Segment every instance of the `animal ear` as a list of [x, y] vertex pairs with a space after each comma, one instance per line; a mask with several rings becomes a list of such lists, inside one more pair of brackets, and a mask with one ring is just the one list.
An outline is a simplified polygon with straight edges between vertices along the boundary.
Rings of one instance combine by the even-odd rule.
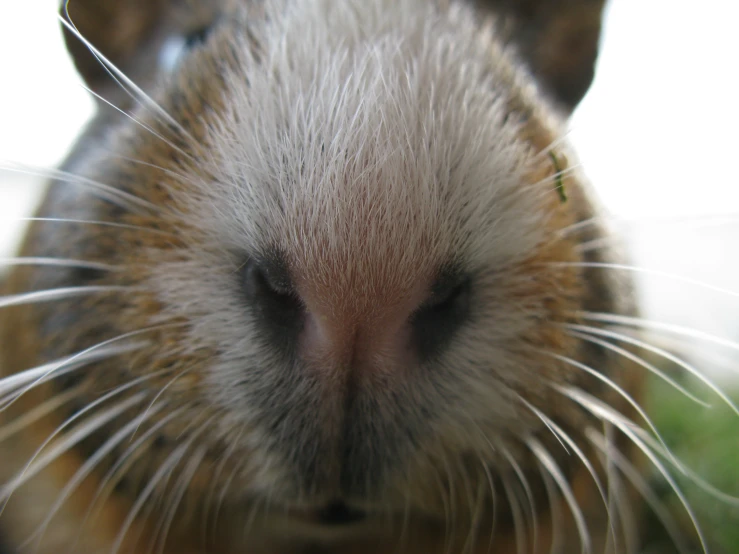
[[[91, 43], [102, 55], [133, 79], [145, 79], [148, 75], [141, 69], [151, 54], [150, 47], [162, 25], [166, 9], [166, 0], [62, 0], [60, 11], [63, 18], [77, 28], [81, 36]], [[101, 95], [114, 85], [114, 81], [104, 66], [81, 39], [73, 32], [65, 26], [63, 30], [68, 50], [78, 71], [92, 91]]]
[[480, 7], [494, 11], [501, 19], [501, 28], [504, 34], [515, 46], [521, 58], [525, 61], [543, 89], [568, 111], [572, 111], [586, 93], [593, 79], [598, 49], [604, 0], [474, 0]]

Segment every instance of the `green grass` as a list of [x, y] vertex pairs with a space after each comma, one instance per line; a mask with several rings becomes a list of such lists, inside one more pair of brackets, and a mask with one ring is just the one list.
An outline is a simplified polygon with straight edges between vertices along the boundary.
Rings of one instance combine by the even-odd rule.
[[[663, 437], [677, 458], [722, 492], [739, 497], [739, 416], [721, 400], [703, 389], [691, 391], [710, 402], [713, 408], [704, 408], [661, 381], [651, 383], [646, 400], [650, 415]], [[722, 554], [739, 554], [739, 507], [731, 505], [706, 492], [677, 470], [670, 470], [693, 509], [709, 545], [711, 553]], [[654, 469], [652, 484], [660, 497], [671, 510], [681, 530], [690, 537], [692, 525], [679, 500]], [[677, 551], [656, 519], [649, 520], [649, 542], [648, 553], [671, 553]], [[726, 391], [731, 398], [739, 399], [739, 389], [735, 386], [733, 390]], [[693, 551], [700, 552], [700, 548], [693, 545]]]

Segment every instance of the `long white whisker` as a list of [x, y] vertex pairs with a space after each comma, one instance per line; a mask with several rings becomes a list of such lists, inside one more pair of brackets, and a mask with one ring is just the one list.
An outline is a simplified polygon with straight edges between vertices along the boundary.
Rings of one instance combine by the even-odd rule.
[[545, 352], [549, 355], [566, 363], [584, 371], [601, 381], [607, 385], [628, 402], [634, 409], [668, 451], [667, 446], [658, 430], [646, 412], [640, 405], [626, 390], [611, 379], [587, 365], [567, 357], [555, 353]]
[[[79, 352], [62, 361], [65, 365], [87, 357], [91, 352], [95, 352], [113, 343], [156, 330], [172, 327], [176, 327], [184, 325], [184, 323], [173, 324], [174, 323], [161, 324], [125, 333], [116, 337], [100, 342]], [[11, 400], [2, 406], [3, 411], [19, 398], [39, 384], [50, 378], [58, 375], [58, 371], [63, 368], [58, 365], [47, 369], [46, 372], [39, 376], [19, 392], [15, 394]], [[146, 343], [133, 343], [136, 349], [142, 348]], [[38, 371], [39, 367], [30, 371]]]
[[[90, 503], [80, 526], [82, 530], [87, 522], [93, 515], [93, 508], [98, 501], [107, 497], [110, 493], [115, 485], [119, 481], [112, 479], [119, 470], [125, 470], [128, 464], [134, 462], [145, 451], [139, 451], [140, 447], [158, 431], [184, 412], [185, 408], [178, 408], [166, 414], [167, 415], [154, 424], [133, 443], [126, 450], [101, 480], [99, 485]], [[141, 413], [134, 421], [138, 421], [138, 418], [144, 417], [146, 414]]]
[[542, 444], [535, 437], [531, 437], [526, 440], [527, 445], [538, 460], [552, 477], [562, 493], [570, 509], [575, 521], [580, 539], [581, 545], [581, 552], [586, 553], [592, 552], [592, 548], [590, 536], [584, 516], [579, 506], [572, 490], [561, 470], [554, 459]]
[[80, 391], [79, 387], [68, 390], [61, 394], [57, 394], [48, 400], [28, 411], [23, 413], [21, 416], [0, 427], [0, 443], [18, 432], [23, 430], [35, 422], [59, 408], [76, 396]]
[[688, 284], [715, 292], [732, 296], [739, 297], [739, 292], [710, 284], [702, 281], [664, 271], [616, 263], [600, 262], [569, 262], [561, 261], [559, 262], [547, 262], [547, 265], [555, 267], [572, 267], [595, 268], [621, 270], [666, 278]]
[[607, 442], [604, 436], [591, 427], [585, 430], [585, 437], [609, 459], [629, 481], [645, 500], [662, 524], [675, 545], [682, 554], [690, 554], [685, 545], [685, 540], [668, 511], [647, 482], [636, 468], [623, 456], [617, 451], [607, 446]]
[[176, 489], [169, 509], [166, 514], [162, 531], [160, 545], [158, 551], [160, 554], [164, 552], [167, 537], [178, 507], [182, 500], [187, 488], [206, 454], [206, 449], [201, 447], [195, 450], [187, 464], [183, 470], [179, 480], [179, 483], [175, 485]]
[[[625, 551], [631, 553], [635, 551], [633, 544], [633, 530], [632, 519], [628, 513], [620, 477], [614, 463], [607, 453], [616, 450], [613, 438], [614, 427], [608, 423], [603, 422], [603, 435], [608, 451], [599, 457], [606, 474], [608, 489], [608, 513], [618, 517], [617, 523], [622, 530], [626, 546]], [[618, 535], [615, 531], [607, 538], [605, 554], [617, 554], [621, 552]]]
[[69, 184], [85, 187], [98, 191], [102, 197], [125, 209], [135, 211], [135, 207], [142, 208], [158, 213], [162, 212], [160, 208], [154, 204], [135, 195], [98, 181], [59, 169], [44, 169], [34, 168], [19, 164], [1, 165], [0, 169], [16, 173], [52, 179]]
[[693, 482], [697, 486], [713, 497], [727, 504], [735, 507], [739, 507], [739, 497], [728, 494], [718, 489], [712, 485], [693, 470], [678, 459], [670, 455], [671, 453], [647, 434], [642, 432], [638, 428], [634, 428], [634, 432], [639, 435], [641, 439], [647, 443], [650, 448], [666, 459], [679, 471]]
[[[447, 543], [445, 546], [445, 552], [450, 553], [453, 547], [456, 536], [456, 527], [457, 523], [456, 512], [450, 509], [450, 512], [447, 516], [447, 524], [446, 528], [447, 532]], [[454, 478], [446, 456], [442, 456], [445, 470], [446, 471], [449, 497], [450, 504], [456, 502], [457, 500], [456, 492], [454, 484]]]
[[497, 493], [491, 473], [484, 459], [480, 458], [480, 461], [489, 486], [491, 496], [493, 513], [491, 518], [490, 533], [488, 545], [488, 551], [492, 550], [493, 543], [495, 536], [495, 532], [497, 525]]
[[27, 462], [23, 470], [20, 472], [19, 479], [21, 479], [26, 471], [31, 467], [36, 459], [49, 443], [66, 428], [99, 405], [147, 380], [153, 378], [159, 374], [169, 371], [165, 369], [154, 374], [141, 376], [123, 385], [119, 386], [92, 402], [88, 404], [68, 418], [51, 433], [37, 449]]
[[[154, 397], [144, 412], [144, 416], [147, 410], [153, 406], [167, 389], [174, 383], [193, 369], [194, 366], [186, 367], [186, 368], [179, 372], [163, 386], [161, 388]], [[131, 437], [132, 441], [137, 433], [137, 429], [132, 435]]]
[[16, 219], [18, 221], [62, 223], [81, 224], [99, 226], [103, 226], [141, 231], [147, 233], [158, 234], [170, 237], [176, 236], [176, 234], [151, 227], [107, 221], [66, 218], [44, 217], [25, 217]]
[[521, 504], [508, 479], [502, 478], [501, 480], [504, 491], [508, 500], [509, 507], [511, 508], [516, 545], [516, 550], [517, 554], [523, 554], [528, 548], [528, 541], [525, 533], [525, 529], [523, 523], [523, 512]]
[[720, 346], [739, 352], [739, 343], [731, 340], [709, 334], [704, 332], [679, 325], [614, 314], [584, 311], [576, 314], [584, 319], [630, 327], [643, 328], [651, 329], [665, 332], [706, 342]]
[[[78, 368], [96, 361], [141, 348], [144, 343], [132, 343], [124, 346], [114, 346], [107, 348], [100, 348], [92, 351], [86, 350], [74, 355], [63, 358], [7, 376], [0, 380], [0, 404], [5, 403], [7, 398], [4, 394], [16, 390], [26, 384], [35, 381], [38, 385], [53, 372], [57, 375], [63, 375]], [[6, 408], [5, 404], [2, 404], [0, 412]]]
[[[230, 443], [216, 467], [213, 473], [213, 477], [211, 481], [211, 485], [205, 495], [202, 526], [201, 528], [202, 534], [207, 544], [208, 530], [208, 518], [213, 503], [217, 488], [216, 486], [225, 468], [232, 456], [236, 453], [237, 449], [240, 445], [240, 440], [245, 430], [246, 424], [242, 424], [238, 432], [234, 437], [230, 439]], [[214, 532], [217, 524], [217, 520], [213, 522]]]
[[0, 258], [0, 265], [9, 266], [52, 266], [78, 268], [89, 269], [104, 271], [115, 271], [119, 269], [117, 266], [99, 262], [71, 259], [44, 257], [17, 257], [13, 258]]
[[608, 510], [608, 502], [606, 493], [594, 467], [583, 451], [565, 431], [550, 418], [537, 408], [529, 403], [524, 401], [527, 406], [557, 435], [568, 444], [580, 460], [591, 476], [602, 499], [607, 510]]
[[116, 152], [105, 150], [104, 151], [107, 157], [121, 160], [129, 162], [133, 164], [140, 165], [158, 170], [174, 178], [182, 183], [191, 184], [197, 184], [194, 179], [183, 174], [157, 164], [122, 155]]
[[[21, 484], [25, 483], [24, 476], [33, 466], [35, 461], [43, 451], [61, 432], [94, 408], [123, 392], [130, 389], [141, 382], [154, 376], [146, 375], [116, 388], [99, 398], [89, 404], [69, 417], [50, 434], [36, 450], [15, 479]], [[0, 513], [2, 513], [9, 502], [12, 491], [4, 498]], [[0, 498], [3, 498], [1, 494]]]
[[520, 465], [513, 456], [508, 449], [501, 445], [499, 449], [512, 467], [524, 490], [530, 509], [531, 526], [533, 533], [533, 540], [532, 551], [537, 552], [539, 532], [538, 511], [537, 511], [533, 493], [529, 483]]
[[72, 297], [89, 295], [94, 293], [130, 291], [135, 288], [130, 286], [106, 285], [90, 285], [86, 286], [63, 287], [45, 290], [2, 296], [0, 298], [0, 308], [20, 305], [59, 300]]
[[[552, 434], [562, 447], [567, 454], [570, 454], [569, 450], [564, 442], [553, 428], [549, 424], [545, 419], [540, 418], [540, 419]], [[520, 402], [524, 404], [527, 408], [531, 410], [537, 415], [537, 411], [533, 407], [533, 406], [526, 401], [521, 395], [517, 395]]]
[[[147, 485], [142, 491], [131, 508], [119, 531], [108, 554], [117, 554], [121, 547], [128, 531], [141, 509], [160, 481], [165, 475], [170, 474], [183, 458], [199, 434], [205, 429], [206, 425], [204, 424], [169, 455], [154, 474]], [[204, 423], [209, 423], [210, 419]]]
[[463, 462], [460, 461], [459, 467], [461, 480], [468, 499], [468, 505], [470, 516], [470, 528], [461, 550], [464, 553], [474, 550], [475, 535], [477, 530], [476, 526], [477, 520], [473, 517], [477, 508], [474, 493], [470, 484], [468, 473]]
[[560, 554], [562, 550], [563, 535], [562, 537], [563, 517], [561, 507], [558, 501], [559, 498], [556, 485], [553, 483], [551, 475], [546, 471], [543, 465], [539, 462], [538, 467], [544, 484], [550, 509], [551, 529], [551, 533], [550, 554]]
[[614, 425], [636, 445], [647, 457], [671, 487], [680, 501], [691, 520], [702, 546], [704, 554], [708, 553], [704, 534], [691, 507], [684, 494], [671, 475], [657, 457], [632, 429], [634, 424], [612, 408], [591, 395], [574, 387], [555, 386], [555, 388], [590, 412], [595, 416], [603, 420], [608, 421]]
[[121, 547], [127, 533], [137, 515], [156, 487], [165, 476], [172, 471], [177, 464], [182, 460], [190, 446], [192, 441], [189, 441], [182, 444], [169, 455], [154, 474], [147, 485], [139, 495], [129, 512], [110, 550], [110, 554], [117, 554]]
[[[706, 408], [712, 407], [710, 403], [704, 401], [697, 397], [673, 379], [663, 371], [648, 362], [625, 349], [606, 341], [593, 336], [588, 332], [570, 331], [571, 335], [591, 343], [599, 345], [624, 357], [643, 367], [670, 385], [692, 401]], [[568, 324], [564, 326], [570, 329], [585, 328], [590, 329], [590, 327], [581, 326], [577, 326], [573, 324]]]
[[0, 488], [0, 498], [7, 503], [7, 499], [21, 486], [78, 443], [144, 399], [145, 393], [141, 392], [118, 403], [83, 422], [51, 446], [47, 452], [37, 458], [32, 466], [25, 467], [23, 471]]
[[580, 330], [592, 335], [593, 334], [610, 338], [642, 348], [655, 354], [673, 363], [689, 372], [711, 390], [720, 398], [739, 416], [739, 409], [729, 397], [720, 388], [693, 366], [680, 358], [662, 349], [649, 344], [645, 342], [617, 332], [607, 330], [589, 326], [582, 326], [572, 324], [572, 328]]
[[611, 245], [614, 241], [620, 241], [622, 237], [607, 236], [579, 243], [574, 247], [575, 251], [581, 253], [585, 253], [604, 248]]
[[[85, 462], [66, 483], [58, 495], [57, 499], [48, 512], [46, 517], [34, 533], [21, 544], [22, 547], [27, 545], [37, 538], [41, 540], [46, 529], [54, 516], [73, 492], [86, 477], [92, 472], [99, 462], [124, 440], [126, 436], [146, 418], [146, 413], [135, 418], [110, 437], [103, 445], [98, 448], [94, 454], [85, 460]], [[155, 409], [152, 414], [156, 413]]]
[[105, 104], [121, 114], [166, 144], [179, 153], [188, 158], [192, 158], [192, 156], [183, 150], [168, 139], [140, 120], [111, 102], [82, 83], [78, 83], [82, 88]]
[[[134, 99], [139, 101], [143, 100], [145, 105], [147, 105], [162, 117], [171, 125], [191, 141], [192, 145], [198, 145], [197, 140], [173, 117], [156, 102], [122, 71], [105, 56], [89, 41], [87, 40], [72, 22], [71, 18], [67, 9], [69, 0], [65, 1], [65, 13], [69, 21], [60, 15], [58, 16], [62, 24], [77, 38], [81, 41], [101, 64], [122, 89]], [[129, 87], [136, 95], [135, 97], [127, 87]]]

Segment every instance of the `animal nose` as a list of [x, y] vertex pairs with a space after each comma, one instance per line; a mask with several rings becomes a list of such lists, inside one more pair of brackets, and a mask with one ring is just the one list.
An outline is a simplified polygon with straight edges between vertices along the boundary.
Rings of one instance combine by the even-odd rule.
[[302, 358], [312, 366], [324, 368], [350, 368], [357, 373], [398, 371], [414, 361], [415, 354], [412, 342], [412, 332], [410, 320], [411, 311], [403, 308], [384, 311], [380, 314], [367, 314], [363, 317], [353, 317], [343, 314], [333, 314], [322, 311], [307, 311], [305, 322], [299, 342], [299, 351]]
[[326, 368], [349, 368], [360, 373], [397, 372], [442, 353], [470, 315], [471, 284], [469, 277], [456, 275], [437, 280], [432, 287], [420, 286], [404, 295], [349, 305], [335, 305], [306, 301], [304, 325], [299, 338], [299, 351], [302, 358], [312, 366]]

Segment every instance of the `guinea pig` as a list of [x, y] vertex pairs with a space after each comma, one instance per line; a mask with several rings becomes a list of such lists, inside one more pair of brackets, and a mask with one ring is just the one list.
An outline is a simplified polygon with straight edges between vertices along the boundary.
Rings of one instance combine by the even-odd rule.
[[[637, 503], [624, 483], [639, 467], [638, 451], [651, 453], [640, 399], [646, 372], [638, 338], [625, 345], [609, 338], [609, 324], [639, 314], [629, 277], [601, 269], [625, 261], [566, 139], [566, 120], [592, 81], [602, 8], [598, 0], [156, 0], [72, 0], [62, 10], [68, 49], [99, 106], [97, 114], [53, 179], [0, 297], [0, 535], [12, 552], [247, 554], [318, 553], [632, 553], [638, 550]], [[600, 240], [604, 248], [581, 247]]]

